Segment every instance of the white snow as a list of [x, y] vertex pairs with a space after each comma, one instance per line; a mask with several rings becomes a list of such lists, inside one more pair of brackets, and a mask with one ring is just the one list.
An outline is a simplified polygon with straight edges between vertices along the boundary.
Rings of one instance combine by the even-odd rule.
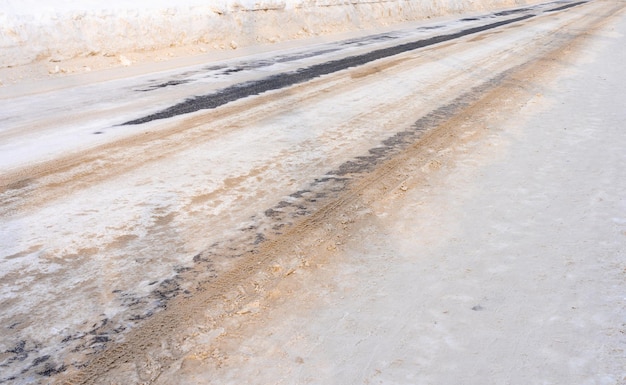
[[[127, 2], [122, 0], [100, 1], [81, 1], [5, 0], [0, 3], [0, 68], [22, 65], [38, 61], [58, 62], [76, 57], [93, 56], [113, 56], [126, 52], [148, 51], [176, 46], [199, 45], [213, 49], [226, 49], [343, 31], [384, 25], [453, 13], [468, 12], [538, 2], [534, 0], [523, 1], [505, 0], [474, 1], [470, 0], [397, 0], [379, 1], [357, 0], [186, 0], [173, 2], [169, 0]], [[62, 71], [55, 66], [49, 71], [53, 73]]]

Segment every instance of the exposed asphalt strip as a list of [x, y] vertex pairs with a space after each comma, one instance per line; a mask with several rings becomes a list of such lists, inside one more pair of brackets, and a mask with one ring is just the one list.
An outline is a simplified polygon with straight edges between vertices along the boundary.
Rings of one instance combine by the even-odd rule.
[[577, 2], [568, 4], [555, 8], [545, 11], [546, 13], [549, 12], [554, 12], [564, 10], [584, 3], [587, 1], [583, 1], [581, 2]]
[[[321, 76], [337, 72], [346, 69], [363, 65], [376, 60], [381, 59], [470, 35], [528, 19], [537, 15], [531, 14], [515, 18], [466, 29], [454, 33], [436, 36], [429, 38], [373, 51], [368, 53], [331, 61], [296, 70], [267, 77], [259, 80], [238, 84], [208, 95], [197, 96], [158, 112], [133, 120], [125, 122], [121, 125], [136, 125], [156, 120], [169, 118], [202, 110], [213, 109], [226, 104], [249, 96], [258, 95], [264, 92], [280, 89], [308, 81]], [[567, 5], [569, 6], [578, 5], [582, 2]]]
[[[318, 77], [353, 67], [361, 66], [370, 62], [437, 44], [532, 18], [536, 14], [529, 14], [515, 18], [492, 23], [486, 25], [465, 29], [454, 33], [441, 35], [377, 50], [364, 54], [352, 56], [319, 64], [289, 72], [273, 75], [259, 80], [247, 82], [231, 86], [211, 94], [193, 97], [163, 110], [140, 118], [123, 123], [120, 125], [135, 125], [199, 111], [213, 109], [231, 102], [250, 96], [258, 95], [265, 92], [284, 88], [311, 80]], [[559, 11], [583, 4], [587, 1], [579, 1], [545, 11], [550, 12]], [[507, 11], [506, 15], [514, 13], [528, 11], [527, 7], [515, 10]], [[506, 14], [502, 12], [494, 15], [501, 16]]]

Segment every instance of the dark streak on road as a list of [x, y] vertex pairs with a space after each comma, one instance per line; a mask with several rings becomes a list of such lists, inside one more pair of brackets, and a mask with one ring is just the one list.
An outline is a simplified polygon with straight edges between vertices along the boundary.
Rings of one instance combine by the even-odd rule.
[[545, 11], [547, 12], [554, 12], [563, 10], [580, 5], [585, 3], [585, 1], [579, 1], [581, 2], [577, 2], [569, 4], [568, 4], [555, 8]]
[[[155, 113], [126, 122], [120, 125], [135, 125], [199, 111], [213, 109], [231, 102], [250, 96], [258, 95], [265, 92], [284, 88], [311, 80], [318, 77], [350, 68], [360, 66], [381, 59], [470, 35], [528, 19], [537, 16], [534, 14], [528, 14], [519, 17], [470, 28], [454, 33], [441, 35], [395, 46], [380, 49], [364, 54], [352, 56], [319, 64], [289, 72], [278, 74], [254, 81], [246, 82], [228, 87], [211, 94], [194, 97]], [[531, 8], [520, 8], [494, 13], [493, 15], [499, 17], [512, 15], [517, 13], [530, 12]], [[579, 1], [544, 11], [545, 13], [563, 10], [586, 3], [586, 1]], [[380, 35], [381, 40], [394, 39], [388, 35]], [[467, 18], [462, 20], [470, 21], [474, 19]], [[326, 52], [325, 51], [315, 53], [315, 55]], [[155, 87], [162, 87], [162, 84]]]
[[123, 123], [122, 125], [135, 125], [204, 110], [213, 109], [226, 104], [249, 96], [258, 95], [264, 92], [281, 89], [308, 81], [321, 76], [333, 73], [353, 67], [361, 66], [370, 62], [444, 42], [460, 38], [469, 35], [525, 20], [534, 17], [534, 13], [515, 18], [466, 29], [455, 33], [436, 36], [429, 38], [373, 51], [368, 53], [344, 58], [323, 63], [254, 81], [238, 84], [208, 95], [197, 96], [153, 114]]

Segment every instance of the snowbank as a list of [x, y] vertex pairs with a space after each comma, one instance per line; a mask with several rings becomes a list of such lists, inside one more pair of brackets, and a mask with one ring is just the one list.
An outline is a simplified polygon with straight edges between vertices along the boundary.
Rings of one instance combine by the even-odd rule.
[[0, 68], [22, 65], [41, 60], [58, 61], [76, 57], [97, 55], [112, 56], [120, 53], [145, 51], [196, 44], [201, 44], [214, 49], [234, 49], [238, 47], [286, 40], [309, 36], [385, 25], [453, 13], [467, 12], [514, 6], [539, 0], [295, 0], [160, 0], [128, 2], [123, 0], [89, 1], [68, 0], [51, 2], [40, 0], [5, 0], [0, 5]]

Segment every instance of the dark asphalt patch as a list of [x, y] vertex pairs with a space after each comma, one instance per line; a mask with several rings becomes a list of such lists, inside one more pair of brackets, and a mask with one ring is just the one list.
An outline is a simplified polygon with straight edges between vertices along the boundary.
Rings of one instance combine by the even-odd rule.
[[148, 87], [149, 88], [138, 90], [141, 91], [146, 92], [154, 90], [161, 88], [176, 86], [188, 83], [192, 80], [172, 80], [166, 82], [153, 85]]
[[526, 12], [532, 10], [529, 8], [517, 8], [519, 9], [508, 10], [495, 13], [493, 14], [496, 16], [507, 16], [519, 13]]
[[333, 52], [340, 50], [340, 48], [330, 48], [311, 52], [300, 53], [285, 55], [280, 55], [271, 59], [264, 59], [248, 61], [244, 61], [232, 66], [222, 65], [206, 66], [198, 70], [193, 70], [182, 73], [178, 75], [172, 80], [165, 81], [151, 80], [152, 84], [142, 88], [136, 89], [136, 91], [145, 92], [192, 83], [198, 80], [198, 76], [203, 75], [201, 78], [213, 78], [213, 79], [226, 77], [232, 74], [271, 66], [278, 63], [283, 63], [305, 59]]
[[579, 2], [568, 4], [555, 8], [545, 11], [546, 12], [554, 12], [567, 9], [570, 8], [586, 3], [586, 1], [582, 1], [580, 2]]
[[195, 97], [156, 113], [123, 123], [122, 125], [135, 125], [199, 111], [213, 109], [231, 102], [250, 96], [258, 95], [265, 92], [284, 88], [305, 82], [321, 76], [330, 74], [353, 67], [361, 66], [370, 62], [437, 44], [528, 19], [536, 15], [530, 14], [481, 26], [469, 28], [455, 33], [441, 35], [395, 46], [376, 50], [368, 53], [335, 60], [258, 80], [235, 85], [224, 89], [212, 94]]

